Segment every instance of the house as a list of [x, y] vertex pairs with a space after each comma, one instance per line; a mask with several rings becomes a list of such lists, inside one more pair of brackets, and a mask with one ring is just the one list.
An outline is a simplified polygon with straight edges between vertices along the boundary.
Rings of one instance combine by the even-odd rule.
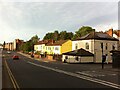
[[13, 44], [12, 49], [15, 50], [19, 50], [20, 46], [24, 43], [24, 40], [16, 39], [15, 39], [12, 44]]
[[118, 42], [119, 40], [111, 36], [106, 33], [100, 32], [92, 32], [88, 34], [73, 41], [72, 42], [72, 50], [76, 50], [81, 48], [85, 49], [85, 50], [90, 52], [94, 54], [94, 58], [93, 62], [96, 63], [101, 63], [102, 61], [102, 55], [107, 55], [108, 57], [108, 62], [110, 63], [112, 62], [111, 55], [110, 51], [113, 50], [117, 50], [118, 48]]
[[72, 50], [72, 41], [70, 40], [60, 40], [53, 43], [50, 43], [46, 44], [46, 50], [47, 54], [54, 54], [63, 55], [61, 54]]
[[114, 32], [112, 28], [105, 32], [105, 33], [109, 34], [109, 35], [114, 37], [118, 39], [120, 42], [120, 30], [116, 30], [116, 32]]
[[24, 43], [24, 41], [19, 39], [15, 39], [13, 42], [5, 43], [5, 49], [8, 50], [19, 50], [20, 46]]
[[13, 45], [15, 45], [11, 42], [9, 43], [5, 43], [5, 49], [8, 50], [13, 50]]
[[86, 50], [82, 48], [80, 49], [74, 50], [69, 52], [63, 53], [62, 58], [62, 62], [73, 63], [87, 63], [85, 62], [89, 63], [93, 63], [94, 58], [93, 60], [93, 58], [94, 54], [89, 52], [90, 51], [86, 51]]
[[39, 41], [35, 46], [34, 44], [34, 51], [40, 51], [41, 54], [44, 54], [46, 51], [46, 44], [53, 42], [55, 41], [53, 40], [43, 40]]
[[115, 30], [114, 32], [112, 28], [107, 31], [105, 32], [108, 34], [113, 37], [117, 38], [119, 41], [118, 46], [118, 50], [120, 50], [120, 30]]

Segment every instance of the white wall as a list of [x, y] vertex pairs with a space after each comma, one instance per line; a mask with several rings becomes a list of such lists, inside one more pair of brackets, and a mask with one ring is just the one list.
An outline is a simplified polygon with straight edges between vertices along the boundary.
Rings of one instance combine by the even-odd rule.
[[78, 56], [78, 60], [79, 61], [75, 60], [76, 56], [62, 55], [62, 62], [64, 62], [65, 56], [68, 56], [68, 59], [66, 61], [69, 63], [84, 63], [93, 62], [93, 57], [82, 57]]
[[[79, 40], [77, 41], [72, 41], [72, 50], [76, 50], [75, 47], [76, 43], [78, 45], [78, 49], [82, 48], [94, 54], [95, 55], [94, 58], [94, 62], [101, 63], [102, 61], [102, 54], [101, 43], [103, 43], [103, 54], [108, 54], [108, 60], [111, 64], [112, 60], [110, 52], [112, 50], [112, 46], [114, 45], [116, 50], [118, 50], [118, 43], [117, 45], [118, 42], [117, 41], [105, 40]], [[89, 49], [86, 49], [86, 45], [84, 44], [89, 43]], [[106, 42], [107, 44], [107, 50], [106, 47]]]
[[[61, 54], [61, 46], [54, 46], [54, 47], [54, 51], [52, 51], [56, 54]], [[58, 50], [55, 49], [56, 48], [58, 48]]]

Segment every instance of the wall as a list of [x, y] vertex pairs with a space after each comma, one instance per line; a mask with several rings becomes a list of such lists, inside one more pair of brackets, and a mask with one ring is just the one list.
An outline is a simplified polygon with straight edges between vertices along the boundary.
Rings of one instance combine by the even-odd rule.
[[67, 52], [72, 51], [72, 42], [73, 41], [69, 40], [63, 44], [62, 45], [61, 49], [61, 53], [63, 53]]
[[[118, 43], [117, 45], [118, 42], [117, 41], [105, 40], [79, 40], [77, 41], [73, 41], [72, 44], [72, 50], [75, 50], [75, 45], [78, 44], [78, 49], [82, 48], [94, 54], [94, 62], [97, 63], [101, 63], [102, 61], [102, 54], [101, 43], [103, 43], [103, 54], [108, 54], [108, 62], [110, 62], [111, 64], [112, 60], [110, 51], [112, 50], [112, 46], [115, 45], [115, 48], [117, 51], [118, 47]], [[86, 46], [85, 44], [86, 42], [89, 43], [89, 49], [86, 49], [85, 45]], [[106, 42], [107, 44], [107, 51], [106, 48]]]
[[68, 56], [67, 62], [70, 63], [91, 63], [92, 62], [93, 64], [93, 57], [82, 57], [78, 56], [78, 60], [79, 61], [75, 60], [76, 56], [64, 55], [62, 57], [62, 62], [64, 62], [65, 56]]
[[[53, 50], [54, 54], [61, 54], [61, 46], [54, 46], [54, 52]], [[55, 48], [58, 48], [58, 50], [55, 50]]]

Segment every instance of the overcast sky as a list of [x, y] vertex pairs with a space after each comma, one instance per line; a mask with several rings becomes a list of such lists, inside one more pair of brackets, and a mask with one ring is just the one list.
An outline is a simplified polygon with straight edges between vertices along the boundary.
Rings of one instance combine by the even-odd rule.
[[116, 29], [118, 29], [118, 2], [114, 0], [105, 0], [102, 2], [98, 2], [94, 0], [94, 2], [90, 0], [88, 1], [90, 2], [79, 2], [74, 0], [76, 2], [69, 2], [73, 0], [66, 0], [68, 1], [66, 2], [56, 2], [56, 0], [55, 0], [52, 2], [48, 2], [49, 0], [43, 2], [43, 1], [33, 0], [26, 2], [24, 0], [17, 2], [14, 1], [16, 0], [11, 0], [13, 1], [9, 2], [6, 0], [0, 2], [0, 43], [3, 43], [4, 41], [8, 42], [12, 42], [13, 40], [17, 38], [21, 39], [25, 41], [30, 39], [32, 36], [37, 35], [42, 40], [46, 33], [50, 32], [54, 32], [56, 30], [60, 31], [64, 31], [65, 30], [69, 32], [73, 32], [73, 33], [78, 30], [81, 26], [89, 26], [93, 27], [97, 31], [105, 31], [111, 28]]

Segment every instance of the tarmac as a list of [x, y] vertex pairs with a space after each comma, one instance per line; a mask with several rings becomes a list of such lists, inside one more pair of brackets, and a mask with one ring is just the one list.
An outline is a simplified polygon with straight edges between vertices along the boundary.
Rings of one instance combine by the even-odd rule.
[[[107, 65], [109, 64], [104, 64], [104, 69], [96, 68], [99, 72], [100, 71], [107, 72], [108, 71], [112, 73], [114, 72], [118, 72], [120, 76], [120, 68], [114, 68], [113, 69], [112, 64]], [[43, 62], [50, 62], [63, 63], [62, 61], [53, 60], [49, 60], [45, 58], [33, 58], [29, 55], [21, 52], [18, 52], [18, 53], [23, 55], [29, 58]], [[94, 63], [93, 65], [97, 64], [98, 63]], [[100, 64], [100, 63], [99, 62], [99, 64]], [[91, 65], [92, 65], [92, 64], [91, 63]]]

